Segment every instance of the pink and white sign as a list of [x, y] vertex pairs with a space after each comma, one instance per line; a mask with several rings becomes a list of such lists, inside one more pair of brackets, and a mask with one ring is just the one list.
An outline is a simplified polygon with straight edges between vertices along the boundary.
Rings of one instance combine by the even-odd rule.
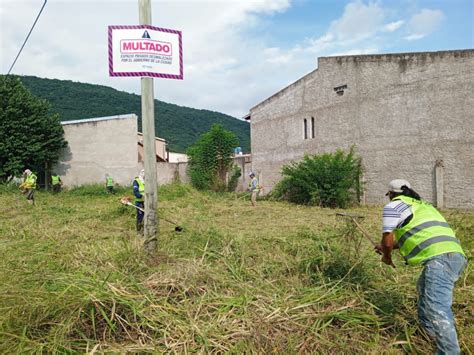
[[136, 76], [140, 77], [144, 76], [183, 80], [183, 61], [182, 36], [181, 31], [160, 28], [148, 25], [137, 25], [135, 26], [108, 26], [108, 33], [109, 59], [109, 76]]

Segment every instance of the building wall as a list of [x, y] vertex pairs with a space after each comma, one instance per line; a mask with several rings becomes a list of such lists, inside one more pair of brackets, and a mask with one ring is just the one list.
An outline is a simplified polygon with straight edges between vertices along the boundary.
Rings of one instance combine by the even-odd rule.
[[[235, 192], [242, 192], [247, 191], [250, 183], [249, 173], [252, 172], [252, 167], [251, 156], [249, 153], [244, 155], [235, 155], [233, 159], [233, 163], [239, 167], [241, 171], [241, 175], [238, 180]], [[258, 177], [258, 172], [254, 172]], [[260, 184], [263, 183], [259, 180]]]
[[157, 181], [159, 186], [172, 183], [176, 181], [180, 181], [182, 183], [191, 183], [186, 171], [187, 169], [187, 162], [179, 163], [157, 162]]
[[[167, 161], [168, 157], [168, 155], [166, 151], [166, 144], [167, 146], [166, 140], [156, 137], [155, 141], [155, 145], [156, 155], [164, 161]], [[138, 146], [138, 158], [139, 162], [144, 162], [144, 149], [143, 145], [144, 141], [142, 133], [138, 133], [137, 136], [137, 140], [140, 144]]]
[[68, 147], [64, 151], [59, 163], [52, 169], [60, 175], [64, 185], [69, 187], [87, 184], [105, 182], [105, 174], [110, 174], [116, 183], [123, 185], [129, 185], [133, 179], [139, 172], [137, 142], [137, 115], [126, 115], [76, 121], [62, 122]]
[[[404, 178], [410, 181], [413, 187], [426, 200], [436, 203], [435, 163], [443, 160], [444, 177], [443, 194], [445, 207], [474, 208], [474, 99], [472, 94], [474, 90], [474, 50], [460, 50], [440, 52], [331, 57], [319, 58], [317, 69], [251, 109], [251, 135], [253, 168], [261, 173], [267, 193], [279, 179], [282, 165], [302, 158], [305, 153], [313, 154], [334, 151], [339, 148], [347, 150], [352, 144], [362, 158], [365, 171], [365, 198], [368, 203], [380, 203], [386, 201], [385, 194], [389, 180], [396, 178]], [[315, 122], [315, 138], [303, 139], [303, 118], [308, 119], [309, 128], [312, 116]], [[338, 95], [333, 88], [347, 85], [343, 95]]]

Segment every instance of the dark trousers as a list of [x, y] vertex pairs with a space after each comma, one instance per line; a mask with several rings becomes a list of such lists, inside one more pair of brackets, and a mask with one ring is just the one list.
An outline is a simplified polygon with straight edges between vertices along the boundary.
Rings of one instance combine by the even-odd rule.
[[52, 188], [54, 193], [56, 193], [60, 192], [61, 187], [60, 184], [55, 184], [57, 185], [53, 185]]
[[[143, 224], [144, 212], [143, 212], [138, 209], [135, 211], [137, 212], [136, 219], [136, 225], [137, 231], [138, 231], [142, 230], [143, 226]], [[144, 202], [135, 202], [135, 206], [140, 207], [140, 208], [144, 209]]]

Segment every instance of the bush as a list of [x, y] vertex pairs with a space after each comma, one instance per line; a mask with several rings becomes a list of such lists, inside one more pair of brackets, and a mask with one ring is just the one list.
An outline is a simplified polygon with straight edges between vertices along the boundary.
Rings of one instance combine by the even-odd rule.
[[283, 178], [274, 189], [272, 193], [272, 198], [288, 200], [293, 203], [315, 205], [334, 208], [339, 207], [344, 208], [352, 202], [358, 202], [361, 192], [360, 179], [362, 171], [361, 166], [361, 159], [355, 156], [353, 146], [346, 155], [341, 149], [333, 153], [327, 153], [319, 155], [305, 155], [302, 161], [293, 163], [283, 166], [282, 171]]
[[229, 178], [228, 182], [227, 189], [228, 192], [232, 192], [235, 191], [236, 188], [238, 183], [238, 179], [240, 178], [241, 174], [241, 170], [239, 166], [235, 165], [233, 165], [231, 170], [229, 173]]

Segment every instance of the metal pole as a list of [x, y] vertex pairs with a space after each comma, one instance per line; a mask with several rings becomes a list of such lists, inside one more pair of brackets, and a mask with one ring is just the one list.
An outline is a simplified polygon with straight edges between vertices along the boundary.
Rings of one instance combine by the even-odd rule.
[[[157, 244], [158, 227], [157, 206], [157, 179], [156, 156], [154, 113], [154, 107], [153, 78], [141, 77], [141, 100], [144, 153], [145, 181], [145, 215], [144, 230], [145, 242], [144, 246], [147, 253], [152, 253], [156, 250]], [[151, 25], [151, 4], [150, 0], [139, 0], [139, 23], [142, 25]]]

